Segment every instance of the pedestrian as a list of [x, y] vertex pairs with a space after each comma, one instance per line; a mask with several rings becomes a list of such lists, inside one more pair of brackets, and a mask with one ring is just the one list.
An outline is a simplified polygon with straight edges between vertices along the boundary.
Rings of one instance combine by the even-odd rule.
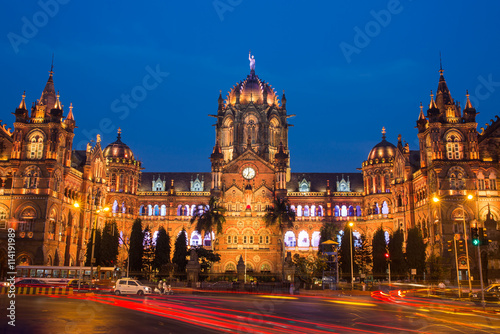
[[167, 294], [167, 285], [166, 281], [163, 281], [163, 293], [166, 294]]
[[159, 280], [158, 287], [159, 293], [162, 294], [163, 289], [163, 285], [161, 280]]

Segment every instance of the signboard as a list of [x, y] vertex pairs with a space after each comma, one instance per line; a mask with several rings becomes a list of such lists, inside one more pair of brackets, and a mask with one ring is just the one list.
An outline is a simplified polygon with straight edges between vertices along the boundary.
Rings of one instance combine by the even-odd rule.
[[417, 273], [417, 269], [411, 269], [411, 275], [416, 275]]

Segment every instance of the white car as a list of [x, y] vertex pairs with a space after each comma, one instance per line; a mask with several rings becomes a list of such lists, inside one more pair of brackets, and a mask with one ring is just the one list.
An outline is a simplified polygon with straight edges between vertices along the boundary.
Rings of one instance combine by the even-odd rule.
[[141, 284], [139, 281], [131, 279], [119, 279], [116, 283], [114, 287], [114, 293], [115, 295], [126, 294], [135, 294], [139, 295], [150, 294], [152, 293], [152, 289], [149, 287]]

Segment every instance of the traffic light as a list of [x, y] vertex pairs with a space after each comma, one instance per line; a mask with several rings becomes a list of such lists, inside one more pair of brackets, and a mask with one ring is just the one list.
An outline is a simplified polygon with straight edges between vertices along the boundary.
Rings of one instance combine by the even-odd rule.
[[471, 235], [472, 243], [474, 246], [478, 246], [480, 245], [480, 241], [479, 237], [478, 228], [476, 227], [471, 227]]
[[453, 242], [452, 240], [448, 240], [447, 243], [448, 247], [448, 251], [451, 252], [453, 251]]
[[388, 261], [389, 257], [389, 253], [385, 253], [385, 257]]
[[478, 234], [479, 234], [480, 245], [488, 245], [490, 242], [490, 240], [488, 240], [487, 229], [485, 228], [479, 228]]
[[458, 248], [459, 252], [464, 252], [464, 241], [462, 240], [458, 240]]

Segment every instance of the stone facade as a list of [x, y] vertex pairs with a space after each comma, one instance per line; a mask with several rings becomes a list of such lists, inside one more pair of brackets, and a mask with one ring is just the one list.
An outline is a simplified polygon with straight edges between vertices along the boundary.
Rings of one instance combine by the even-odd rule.
[[[426, 116], [422, 106], [417, 122], [420, 147], [414, 151], [399, 138], [396, 146], [387, 141], [384, 128], [381, 142], [370, 151], [359, 172], [347, 173], [292, 173], [290, 166], [290, 149], [288, 145], [288, 115], [285, 94], [280, 97], [268, 83], [260, 79], [253, 68], [248, 76], [231, 88], [225, 99], [219, 94], [217, 114], [210, 115], [216, 119], [215, 145], [211, 155], [211, 171], [196, 173], [151, 173], [142, 171], [141, 164], [129, 147], [121, 141], [120, 130], [117, 140], [102, 149], [99, 137], [83, 151], [72, 150], [75, 122], [71, 105], [66, 116], [54, 88], [52, 70], [41, 97], [28, 112], [24, 98], [15, 112], [14, 131], [4, 125], [0, 129], [0, 236], [0, 278], [5, 276], [7, 261], [6, 235], [9, 227], [16, 229], [17, 264], [78, 265], [85, 251], [92, 224], [102, 225], [106, 219], [116, 219], [122, 241], [127, 244], [133, 220], [139, 216], [153, 233], [162, 225], [174, 239], [185, 229], [190, 246], [203, 245], [221, 253], [221, 262], [212, 267], [215, 273], [237, 272], [238, 261], [243, 257], [249, 273], [282, 275], [284, 253], [313, 255], [317, 252], [321, 226], [326, 223], [343, 229], [347, 221], [354, 221], [356, 235], [363, 233], [370, 239], [380, 225], [390, 234], [399, 228], [405, 230], [418, 226], [429, 245], [428, 252], [440, 255], [451, 264], [451, 255], [447, 250], [447, 241], [463, 231], [463, 213], [468, 223], [482, 227], [489, 213], [493, 222], [500, 217], [499, 196], [498, 192], [500, 125], [498, 117], [479, 133], [477, 129], [476, 112], [468, 98], [464, 111], [452, 98], [441, 70], [436, 98], [432, 95]], [[204, 207], [212, 196], [218, 197], [227, 211], [222, 235], [199, 236], [189, 222], [193, 212]], [[266, 227], [262, 218], [275, 197], [287, 198], [298, 216], [293, 228], [282, 232], [274, 227]], [[491, 279], [499, 268], [498, 239], [485, 249]], [[490, 223], [486, 226], [491, 236], [497, 236], [498, 224]], [[118, 264], [123, 264], [126, 257], [123, 245]], [[472, 270], [478, 265], [471, 251]], [[473, 200], [467, 202], [465, 194], [473, 194]], [[441, 200], [436, 204], [430, 200], [436, 195]], [[106, 206], [110, 207], [109, 214], [99, 210]], [[462, 263], [465, 255], [458, 254]]]

